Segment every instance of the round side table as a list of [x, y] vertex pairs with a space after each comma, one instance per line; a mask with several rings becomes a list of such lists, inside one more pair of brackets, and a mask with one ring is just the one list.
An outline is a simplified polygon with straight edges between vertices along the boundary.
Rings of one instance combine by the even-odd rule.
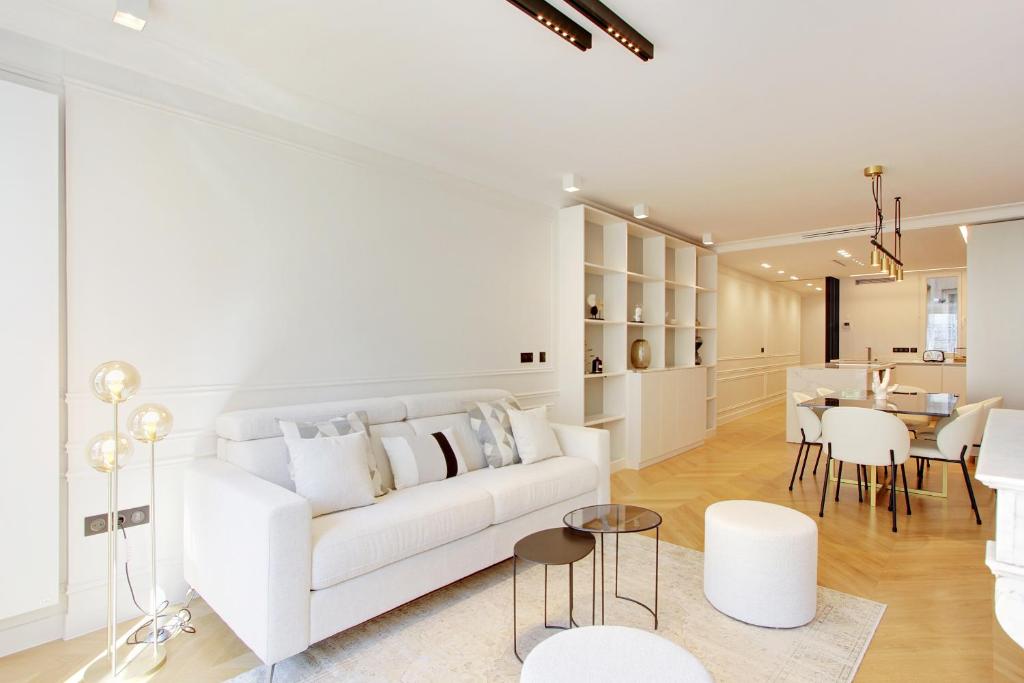
[[[591, 553], [594, 557], [594, 576], [592, 590], [592, 623], [596, 617], [596, 568], [595, 539], [590, 533], [576, 531], [566, 527], [538, 531], [525, 537], [515, 544], [513, 556], [513, 640], [514, 652], [519, 662], [523, 661], [518, 652], [517, 623], [517, 592], [516, 581], [518, 560], [525, 560], [544, 565], [544, 628], [568, 629], [579, 625], [575, 622], [573, 614], [573, 567], [575, 562], [584, 558]], [[568, 585], [569, 617], [566, 627], [547, 623], [548, 565], [568, 565]]]
[[[658, 629], [658, 589], [659, 567], [660, 529], [662, 518], [657, 512], [638, 506], [618, 504], [603, 504], [581, 508], [568, 513], [562, 520], [569, 529], [600, 535], [601, 572], [602, 586], [602, 626], [605, 622], [604, 540], [605, 534], [614, 534], [616, 542], [614, 592], [614, 597], [632, 602], [646, 609], [654, 618], [654, 628]], [[619, 536], [624, 533], [636, 533], [650, 530], [655, 529], [656, 545], [654, 575], [654, 608], [636, 599], [618, 593]]]

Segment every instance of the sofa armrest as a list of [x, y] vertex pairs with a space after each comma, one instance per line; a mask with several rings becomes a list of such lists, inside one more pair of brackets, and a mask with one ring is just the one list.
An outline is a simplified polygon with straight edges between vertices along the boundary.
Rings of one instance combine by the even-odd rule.
[[551, 424], [565, 456], [581, 457], [591, 461], [598, 467], [599, 472], [598, 495], [598, 503], [605, 504], [610, 502], [610, 433], [606, 430], [561, 424]]
[[194, 460], [186, 469], [184, 481], [184, 572], [186, 580], [235, 633], [265, 663], [274, 663], [304, 650], [309, 646], [311, 571], [311, 510], [307, 500], [284, 488], [259, 478], [232, 464], [212, 457]]

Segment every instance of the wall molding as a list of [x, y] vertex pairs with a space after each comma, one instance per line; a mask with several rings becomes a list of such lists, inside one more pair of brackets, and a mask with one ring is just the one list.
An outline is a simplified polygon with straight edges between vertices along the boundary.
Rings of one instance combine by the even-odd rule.
[[[349, 378], [341, 378], [316, 382], [272, 383], [268, 384], [218, 384], [175, 386], [161, 386], [144, 390], [145, 397], [171, 397], [205, 395], [221, 393], [247, 393], [312, 390], [371, 385], [431, 382], [525, 375], [555, 373], [557, 369], [554, 363], [547, 363], [544, 368], [509, 369], [440, 373], [417, 375], [385, 377]], [[65, 399], [68, 403], [85, 399], [94, 400], [93, 394], [87, 391], [67, 392]]]
[[718, 414], [718, 421], [719, 425], [727, 423], [757, 412], [776, 404], [783, 402], [785, 396], [785, 392], [781, 392], [742, 403], [720, 410]]

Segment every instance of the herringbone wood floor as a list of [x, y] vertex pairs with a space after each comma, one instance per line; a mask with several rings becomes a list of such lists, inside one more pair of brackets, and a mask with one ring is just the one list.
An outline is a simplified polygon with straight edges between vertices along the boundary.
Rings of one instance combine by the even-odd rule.
[[[874, 509], [857, 502], [855, 489], [845, 488], [840, 503], [827, 502], [824, 520], [817, 517], [821, 478], [808, 475], [789, 492], [787, 487], [796, 447], [784, 442], [783, 408], [774, 407], [723, 426], [704, 446], [638, 472], [624, 470], [613, 475], [613, 500], [648, 506], [664, 515], [663, 540], [703, 550], [703, 511], [708, 504], [725, 499], [757, 499], [789, 506], [811, 515], [819, 524], [819, 584], [888, 604], [888, 609], [860, 669], [857, 681], [989, 681], [1024, 680], [1024, 654], [1000, 629], [993, 616], [993, 578], [983, 563], [985, 540], [993, 536], [994, 493], [975, 483], [984, 523], [975, 525], [960, 474], [951, 469], [949, 500], [912, 498], [913, 514], [909, 519], [900, 510], [898, 534], [891, 534], [884, 501]], [[199, 601], [194, 603], [198, 635], [182, 635], [170, 643], [168, 663], [153, 681], [221, 681], [259, 664], [257, 658]], [[103, 630], [70, 641], [50, 643], [0, 660], [0, 681], [63, 681], [102, 647]], [[937, 486], [940, 474], [934, 466], [925, 485]]]

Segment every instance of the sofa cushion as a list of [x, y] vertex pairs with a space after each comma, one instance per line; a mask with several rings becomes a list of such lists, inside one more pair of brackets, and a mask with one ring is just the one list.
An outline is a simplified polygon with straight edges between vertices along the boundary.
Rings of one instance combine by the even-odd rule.
[[557, 457], [532, 464], [516, 464], [496, 469], [488, 468], [469, 473], [454, 480], [463, 485], [482, 488], [492, 496], [494, 508], [494, 525], [597, 489], [598, 483], [598, 467], [586, 459], [575, 457]]
[[326, 515], [312, 520], [312, 567], [311, 586], [313, 590], [323, 589], [377, 569], [381, 567], [475, 533], [493, 523], [493, 502], [487, 491], [480, 487], [460, 485], [469, 474], [453, 479], [430, 483], [389, 493], [370, 506]]
[[413, 437], [416, 433], [407, 421], [370, 425], [369, 431], [371, 451], [373, 457], [383, 485], [386, 490], [394, 489], [395, 485], [392, 470], [384, 447], [381, 441], [382, 437], [398, 436], [407, 437]]

